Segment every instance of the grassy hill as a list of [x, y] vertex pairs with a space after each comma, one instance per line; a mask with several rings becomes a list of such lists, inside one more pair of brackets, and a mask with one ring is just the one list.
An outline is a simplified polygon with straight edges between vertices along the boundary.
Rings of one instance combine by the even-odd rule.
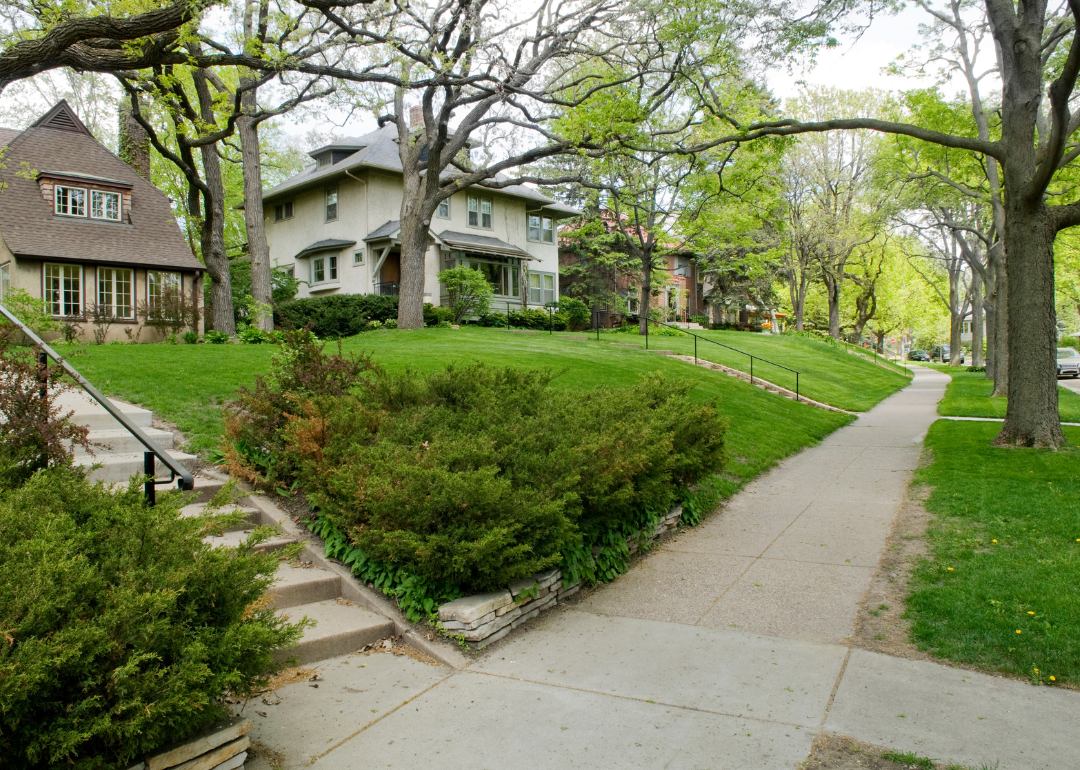
[[[629, 335], [602, 334], [600, 344], [582, 334], [525, 334], [470, 327], [460, 329], [380, 330], [344, 340], [344, 351], [368, 351], [378, 363], [393, 370], [429, 371], [453, 362], [484, 362], [495, 365], [558, 371], [553, 387], [585, 390], [604, 384], [628, 384], [644, 373], [658, 370], [696, 383], [690, 396], [696, 400], [716, 399], [729, 422], [727, 470], [736, 486], [850, 421], [851, 417], [792, 402], [721, 374], [653, 353], [609, 344], [635, 339]], [[152, 409], [163, 419], [174, 423], [191, 439], [191, 449], [201, 453], [218, 446], [223, 429], [221, 407], [232, 399], [238, 387], [250, 385], [256, 375], [266, 371], [275, 347], [262, 345], [90, 346], [71, 356], [72, 364], [105, 392]], [[808, 372], [811, 385], [802, 392], [822, 399], [825, 391], [867, 408], [906, 384], [906, 378], [812, 340], [788, 339], [757, 349], [785, 355]], [[677, 338], [663, 338], [669, 350]]]

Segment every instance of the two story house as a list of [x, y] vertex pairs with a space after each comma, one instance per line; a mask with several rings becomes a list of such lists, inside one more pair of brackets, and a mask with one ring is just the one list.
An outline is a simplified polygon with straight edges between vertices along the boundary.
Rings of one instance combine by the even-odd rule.
[[[339, 140], [311, 152], [313, 165], [263, 194], [271, 265], [290, 270], [302, 282], [298, 297], [317, 297], [336, 293], [359, 294], [397, 294], [400, 280], [400, 240], [399, 221], [403, 187], [396, 127], [390, 123], [367, 135]], [[556, 234], [558, 220], [581, 213], [523, 185], [497, 189], [477, 185], [444, 201], [431, 221], [425, 265], [424, 301], [440, 306], [448, 300], [436, 277], [442, 269], [467, 265], [484, 273], [495, 290], [494, 308], [540, 306], [558, 299], [558, 250]]]
[[109, 319], [107, 339], [153, 341], [165, 335], [161, 325], [146, 322], [157, 318], [170, 297], [182, 291], [197, 302], [201, 294], [203, 265], [194, 257], [174, 217], [169, 199], [92, 136], [66, 101], [61, 101], [25, 130], [0, 129], [0, 304], [11, 290], [20, 289], [47, 302], [55, 318], [75, 324], [84, 340], [92, 336], [90, 313]]

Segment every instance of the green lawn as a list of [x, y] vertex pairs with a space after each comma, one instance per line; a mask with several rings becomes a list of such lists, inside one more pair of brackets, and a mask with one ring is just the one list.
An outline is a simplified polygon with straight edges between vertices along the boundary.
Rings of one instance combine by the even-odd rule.
[[[799, 372], [798, 383], [800, 394], [849, 411], [864, 412], [908, 384], [909, 378], [894, 369], [871, 363], [865, 356], [848, 353], [840, 347], [804, 337], [725, 331], [695, 331], [696, 334]], [[749, 371], [750, 362], [748, 356], [719, 345], [698, 341], [697, 357], [744, 371]], [[694, 339], [688, 335], [668, 336], [650, 334], [649, 348], [671, 350], [684, 355], [694, 355]], [[795, 374], [760, 360], [754, 362], [754, 375], [794, 391], [796, 383]], [[601, 339], [620, 343], [645, 345], [643, 338], [635, 334], [601, 334]]]
[[[991, 398], [992, 381], [987, 379], [983, 372], [968, 372], [965, 368], [936, 365], [931, 367], [951, 375], [952, 380], [947, 388], [945, 396], [938, 406], [938, 413], [945, 416], [1005, 418], [1007, 399], [1003, 397]], [[1060, 419], [1065, 422], [1080, 422], [1080, 394], [1059, 386], [1058, 391]]]
[[990, 443], [1000, 428], [997, 424], [938, 420], [927, 433], [926, 446], [932, 453], [933, 464], [917, 473], [916, 481], [933, 486], [926, 508], [936, 515], [927, 533], [930, 556], [915, 570], [907, 605], [908, 617], [913, 620], [913, 639], [919, 647], [935, 655], [992, 670], [1037, 677], [1047, 683], [1052, 675], [1059, 682], [1080, 683], [1080, 506], [1080, 428], [1064, 428], [1071, 447], [1058, 451], [991, 448]]
[[[561, 372], [553, 387], [590, 388], [605, 384], [630, 384], [642, 373], [660, 370], [698, 383], [691, 396], [698, 401], [717, 397], [721, 411], [730, 420], [728, 472], [742, 482], [850, 421], [850, 417], [791, 402], [727, 376], [655, 354], [619, 347], [574, 335], [523, 334], [471, 327], [460, 329], [378, 330], [344, 341], [345, 351], [369, 350], [377, 362], [391, 369], [435, 370], [451, 362], [483, 362], [527, 368], [545, 368]], [[232, 399], [237, 387], [250, 385], [255, 375], [265, 371], [274, 347], [258, 345], [153, 345], [90, 346], [71, 358], [73, 365], [105, 392], [152, 409], [164, 419], [175, 423], [192, 441], [192, 450], [202, 453], [219, 445], [223, 427], [221, 406]], [[875, 376], [879, 367], [861, 364]]]

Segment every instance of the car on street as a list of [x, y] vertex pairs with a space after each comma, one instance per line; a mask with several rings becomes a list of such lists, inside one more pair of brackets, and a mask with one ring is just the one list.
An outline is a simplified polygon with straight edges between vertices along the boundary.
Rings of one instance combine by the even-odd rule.
[[1059, 347], [1056, 354], [1057, 360], [1057, 377], [1063, 377], [1067, 376], [1074, 378], [1080, 377], [1080, 354], [1076, 349], [1069, 347]]
[[907, 355], [908, 360], [923, 362], [930, 362], [932, 357], [924, 350], [910, 350]]
[[[935, 347], [932, 352], [931, 355], [932, 360], [937, 360], [944, 364], [950, 363], [951, 346], [947, 344]], [[965, 358], [962, 352], [959, 362], [962, 366], [965, 362]]]

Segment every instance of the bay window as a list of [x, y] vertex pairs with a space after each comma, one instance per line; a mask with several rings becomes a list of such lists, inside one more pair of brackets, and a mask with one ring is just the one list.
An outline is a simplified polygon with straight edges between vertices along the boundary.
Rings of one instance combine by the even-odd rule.
[[329, 256], [313, 258], [311, 262], [311, 278], [310, 282], [312, 285], [330, 282], [336, 282], [338, 279], [338, 258], [335, 254]]

